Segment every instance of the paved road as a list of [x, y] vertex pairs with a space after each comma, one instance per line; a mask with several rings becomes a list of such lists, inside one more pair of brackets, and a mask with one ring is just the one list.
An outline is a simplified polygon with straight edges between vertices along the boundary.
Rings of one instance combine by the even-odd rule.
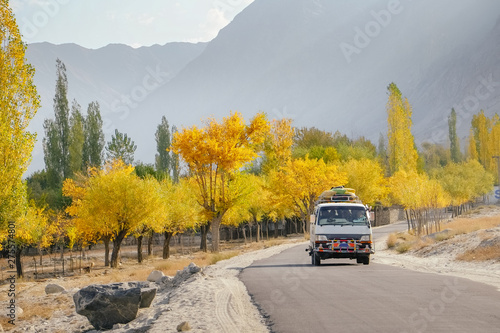
[[[262, 312], [267, 316], [273, 332], [469, 332], [500, 332], [500, 292], [493, 287], [464, 279], [435, 274], [421, 273], [381, 264], [359, 265], [348, 259], [334, 259], [322, 261], [321, 266], [312, 266], [304, 245], [292, 248], [270, 258], [258, 261], [241, 272], [240, 277]], [[374, 229], [374, 238], [382, 237], [384, 233], [382, 229]]]

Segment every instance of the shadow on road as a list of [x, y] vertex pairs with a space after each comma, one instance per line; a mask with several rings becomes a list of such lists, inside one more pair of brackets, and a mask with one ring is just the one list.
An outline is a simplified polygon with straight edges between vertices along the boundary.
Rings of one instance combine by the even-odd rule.
[[280, 268], [301, 267], [313, 267], [332, 266], [358, 266], [358, 264], [354, 263], [329, 263], [325, 264], [323, 263], [319, 266], [314, 266], [308, 263], [304, 263], [306, 264], [285, 264], [265, 265], [252, 265], [245, 268], [246, 269], [250, 269], [271, 268]]

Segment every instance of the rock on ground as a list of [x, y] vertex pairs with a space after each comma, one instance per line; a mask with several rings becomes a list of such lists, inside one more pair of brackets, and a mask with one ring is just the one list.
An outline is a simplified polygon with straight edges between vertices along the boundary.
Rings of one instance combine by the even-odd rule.
[[146, 307], [150, 305], [156, 293], [156, 288], [149, 288], [149, 284], [138, 282], [131, 282], [127, 283], [117, 283], [105, 285], [92, 285], [85, 287], [73, 295], [77, 313], [87, 317], [91, 324], [97, 329], [111, 329], [116, 323], [125, 324], [135, 319], [140, 307]]

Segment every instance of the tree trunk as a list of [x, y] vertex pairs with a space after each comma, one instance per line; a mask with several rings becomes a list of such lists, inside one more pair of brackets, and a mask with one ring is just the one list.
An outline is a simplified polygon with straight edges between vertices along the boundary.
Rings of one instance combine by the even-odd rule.
[[260, 224], [258, 221], [256, 224], [257, 228], [256, 237], [256, 242], [260, 242]]
[[142, 263], [143, 259], [142, 251], [142, 247], [143, 235], [139, 235], [141, 236], [137, 237], [137, 253], [138, 263]]
[[269, 240], [269, 222], [270, 221], [266, 220], [266, 240]]
[[118, 258], [121, 245], [122, 242], [126, 235], [128, 231], [127, 229], [119, 231], [119, 232], [116, 236], [113, 241], [113, 250], [112, 252], [110, 264], [112, 268], [117, 268], [118, 266]]
[[18, 279], [23, 277], [23, 271], [21, 258], [22, 248], [19, 246], [17, 246], [15, 252], [16, 270]]
[[105, 247], [105, 264], [104, 262], [105, 267], [109, 267], [110, 265], [109, 252], [110, 254], [110, 248], [109, 244], [111, 239], [111, 236], [105, 236], [103, 239], [103, 240]]
[[245, 225], [242, 226], [242, 231], [244, 239], [244, 242], [246, 245], [247, 241], [245, 227]]
[[173, 233], [165, 231], [164, 234], [163, 254], [163, 259], [168, 259], [169, 257], [170, 241], [173, 235]]
[[64, 243], [63, 243], [60, 245], [61, 249], [61, 257], [62, 267], [62, 271], [63, 277], [65, 273], [65, 269], [64, 252]]
[[148, 238], [148, 256], [151, 256], [152, 254], [152, 249], [154, 234], [155, 233], [151, 232]]
[[220, 235], [219, 230], [220, 232], [220, 226], [222, 218], [222, 216], [217, 216], [212, 219], [211, 223], [212, 243], [212, 248], [213, 252], [218, 253], [219, 251]]
[[205, 223], [207, 224], [201, 226], [200, 229], [201, 233], [201, 237], [200, 250], [204, 251], [202, 252], [207, 252], [208, 248], [207, 247], [207, 235], [210, 228], [210, 222]]

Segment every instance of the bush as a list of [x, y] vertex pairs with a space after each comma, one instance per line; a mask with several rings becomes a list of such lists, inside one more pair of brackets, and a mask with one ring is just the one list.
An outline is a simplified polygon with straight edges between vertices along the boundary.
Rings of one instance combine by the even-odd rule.
[[412, 243], [410, 242], [402, 242], [397, 245], [395, 249], [396, 249], [397, 252], [401, 254], [406, 252], [410, 250], [412, 247]]
[[387, 247], [390, 249], [394, 248], [396, 246], [398, 237], [397, 236], [395, 233], [391, 233], [388, 237], [386, 243]]

